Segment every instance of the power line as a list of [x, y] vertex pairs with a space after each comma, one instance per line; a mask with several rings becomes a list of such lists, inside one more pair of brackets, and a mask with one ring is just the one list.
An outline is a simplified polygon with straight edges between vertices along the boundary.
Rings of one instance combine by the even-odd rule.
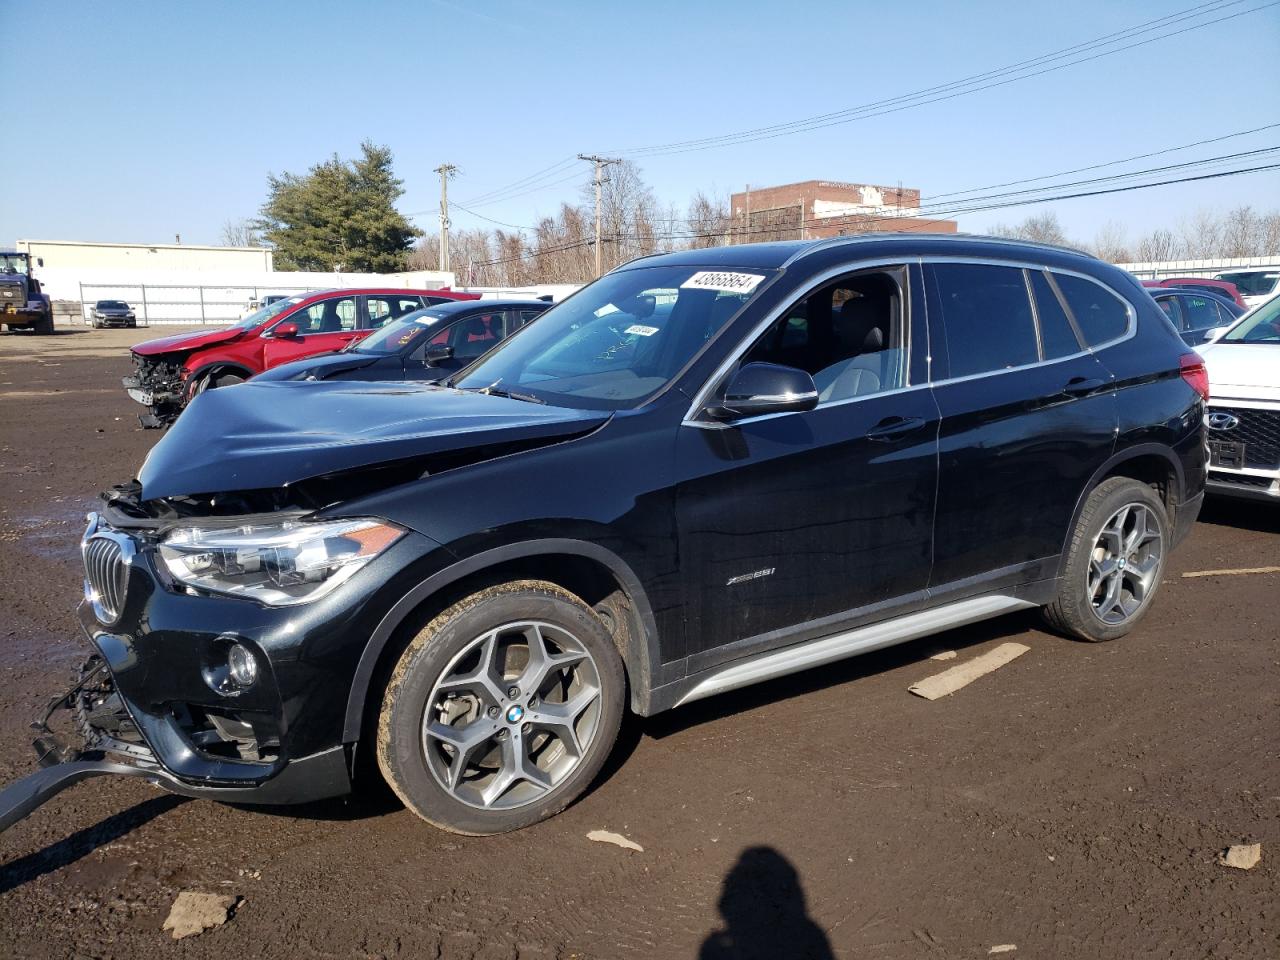
[[[1265, 172], [1280, 169], [1280, 163], [1261, 165], [1159, 180], [1148, 183], [1130, 184], [1028, 198], [974, 197], [944, 211], [929, 211], [931, 217], [936, 216], [966, 214], [1080, 198], [1129, 192], [1171, 185]], [[494, 266], [518, 260], [534, 258], [589, 245], [591, 240], [580, 240], [515, 256], [478, 262], [486, 266]], [[843, 222], [861, 226], [916, 218], [895, 216], [877, 217], [856, 216], [829, 219], [825, 226], [839, 225]], [[708, 239], [722, 236], [717, 232], [692, 232], [688, 233], [663, 233], [656, 238], [664, 240]], [[1140, 175], [1147, 175], [1169, 168], [1154, 168], [1091, 181], [1103, 182]], [[778, 232], [776, 227], [750, 228], [745, 234], [754, 235]], [[651, 236], [618, 234], [614, 240], [630, 240], [653, 239]], [[1219, 157], [1193, 162], [1203, 164], [1225, 160]], [[995, 198], [1001, 202], [984, 202]], [[1066, 184], [1047, 189], [1073, 185]], [[1277, 146], [1268, 150], [1280, 150]]]
[[[616, 151], [621, 154], [635, 156], [661, 156], [756, 142], [868, 119], [947, 100], [1051, 73], [1227, 21], [1277, 5], [1277, 0], [1243, 11], [1211, 19], [1159, 35], [1086, 56], [1080, 54], [1152, 31], [1165, 29], [1183, 21], [1200, 18], [1239, 4], [1245, 0], [1229, 0], [1225, 2], [1206, 4], [1121, 31], [1013, 65], [933, 87], [835, 112], [717, 136]], [[1063, 63], [1028, 72], [1033, 65], [1066, 59]]]
[[[1080, 54], [1224, 11], [1247, 0], [1214, 0], [1033, 58], [913, 92], [829, 113], [724, 135], [613, 151], [621, 154], [658, 156], [769, 139], [869, 118], [941, 101], [1030, 78], [1084, 63], [1259, 11], [1277, 5], [1278, 0], [1244, 11], [1200, 22], [1191, 26], [1085, 57]], [[576, 178], [576, 174], [562, 179], [546, 182], [575, 160], [569, 157], [503, 187], [469, 198], [466, 202], [471, 208], [515, 199]], [[1064, 59], [1068, 62], [1026, 74], [1032, 67]], [[991, 83], [981, 82], [1006, 77]]]

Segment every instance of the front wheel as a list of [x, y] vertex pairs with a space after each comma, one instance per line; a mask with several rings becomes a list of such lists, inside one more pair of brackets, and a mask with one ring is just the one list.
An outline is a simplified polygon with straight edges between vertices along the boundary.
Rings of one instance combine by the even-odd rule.
[[435, 825], [460, 834], [489, 835], [525, 827], [559, 813], [585, 790], [601, 768], [616, 738], [622, 716], [625, 681], [621, 660], [603, 623], [583, 601], [556, 585], [539, 581], [518, 581], [490, 587], [461, 600], [435, 617], [416, 635], [398, 661], [384, 694], [377, 731], [377, 758], [385, 779], [410, 810]]
[[1073, 637], [1094, 642], [1111, 640], [1126, 635], [1146, 613], [1160, 585], [1164, 561], [1169, 542], [1169, 523], [1164, 506], [1153, 488], [1130, 478], [1112, 477], [1101, 484], [1089, 495], [1071, 539], [1058, 596], [1043, 612], [1050, 626]]

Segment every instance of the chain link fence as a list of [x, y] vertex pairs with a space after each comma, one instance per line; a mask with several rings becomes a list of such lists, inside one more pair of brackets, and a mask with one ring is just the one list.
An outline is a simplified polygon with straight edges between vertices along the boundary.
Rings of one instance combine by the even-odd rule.
[[299, 295], [323, 288], [315, 286], [207, 286], [149, 284], [98, 284], [80, 283], [80, 320], [90, 323], [95, 304], [101, 300], [118, 300], [127, 303], [134, 311], [139, 325], [176, 324], [194, 325], [198, 324], [225, 325], [236, 322], [249, 311], [251, 303], [266, 295]]

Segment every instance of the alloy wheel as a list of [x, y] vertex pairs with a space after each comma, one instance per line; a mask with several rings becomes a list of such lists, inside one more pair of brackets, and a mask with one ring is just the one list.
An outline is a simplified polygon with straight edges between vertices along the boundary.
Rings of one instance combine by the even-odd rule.
[[1139, 502], [1122, 506], [1104, 525], [1095, 542], [1090, 558], [1087, 580], [1087, 589], [1094, 613], [1103, 622], [1110, 625], [1123, 624], [1141, 610], [1157, 583], [1161, 572], [1163, 555], [1163, 539], [1159, 522], [1149, 507]]
[[584, 644], [564, 628], [546, 622], [526, 621], [507, 624], [475, 638], [454, 658], [437, 679], [428, 698], [422, 724], [422, 746], [428, 768], [439, 784], [460, 802], [482, 809], [514, 809], [540, 800], [572, 774], [587, 753], [600, 725], [602, 688], [598, 667]]

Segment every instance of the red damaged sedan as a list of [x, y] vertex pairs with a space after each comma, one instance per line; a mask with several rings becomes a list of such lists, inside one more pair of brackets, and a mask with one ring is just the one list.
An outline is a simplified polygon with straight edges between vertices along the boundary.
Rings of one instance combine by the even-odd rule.
[[424, 307], [453, 300], [479, 299], [479, 295], [441, 290], [408, 290], [395, 287], [320, 291], [276, 301], [229, 327], [150, 340], [133, 347], [134, 374], [121, 380], [129, 395], [149, 410], [139, 418], [144, 427], [163, 427], [171, 423], [194, 396], [208, 389], [236, 384], [277, 365], [342, 348], [392, 320]]

